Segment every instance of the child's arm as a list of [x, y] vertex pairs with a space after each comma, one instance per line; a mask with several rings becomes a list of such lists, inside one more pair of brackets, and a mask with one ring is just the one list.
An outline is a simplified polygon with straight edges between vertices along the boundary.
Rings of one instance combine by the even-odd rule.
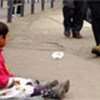
[[1, 75], [3, 76], [0, 76], [0, 90], [6, 88], [10, 88], [15, 85], [20, 85], [20, 81], [15, 81], [14, 78], [11, 78], [5, 75]]
[[[10, 73], [6, 67], [5, 65], [4, 67], [0, 67], [0, 89], [1, 89], [5, 88], [9, 86], [8, 84], [11, 84], [8, 82], [11, 82], [11, 79], [9, 78], [14, 77], [14, 75]], [[9, 79], [10, 79], [10, 80], [9, 81]]]
[[7, 85], [9, 81], [9, 77], [5, 75], [0, 75], [0, 89], [2, 89], [6, 87], [7, 87]]
[[15, 75], [10, 72], [7, 66], [7, 64], [5, 64], [5, 70], [8, 76], [10, 77], [14, 77]]

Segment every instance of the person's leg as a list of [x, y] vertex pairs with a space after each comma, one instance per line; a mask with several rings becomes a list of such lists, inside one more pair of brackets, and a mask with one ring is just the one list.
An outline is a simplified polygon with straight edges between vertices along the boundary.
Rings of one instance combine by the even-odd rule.
[[71, 10], [69, 7], [65, 6], [63, 8], [63, 15], [64, 19], [63, 23], [64, 27], [64, 35], [68, 37], [70, 36], [70, 33], [71, 21], [70, 9]]
[[[58, 85], [60, 83], [56, 80], [55, 80], [48, 82], [44, 82], [37, 80], [36, 79], [33, 86], [35, 86], [34, 93], [33, 92], [32, 96], [41, 95], [41, 93], [45, 93], [50, 91], [50, 89]], [[28, 82], [27, 85], [32, 85], [32, 83]]]
[[97, 55], [100, 56], [100, 1], [89, 1], [88, 3], [91, 10], [92, 23], [92, 27], [95, 40], [97, 46], [92, 49], [92, 53]]
[[35, 80], [35, 82], [33, 83], [41, 85], [43, 87], [50, 88], [54, 87], [59, 84], [58, 80], [48, 81], [50, 82], [43, 81]]
[[82, 29], [84, 18], [86, 5], [86, 1], [82, 0], [78, 1], [75, 1], [75, 11], [73, 16], [73, 20], [72, 27], [73, 37], [81, 39], [79, 38], [83, 38], [82, 37], [80, 33], [81, 28]]
[[99, 45], [100, 43], [100, 1], [90, 1], [92, 2], [88, 2], [91, 10], [92, 18], [92, 27], [94, 36], [96, 43], [96, 45]]
[[52, 99], [57, 99], [61, 100], [64, 96], [64, 94], [68, 92], [69, 90], [70, 83], [68, 79], [67, 81], [64, 82], [57, 85], [57, 86], [49, 88], [44, 86], [39, 85], [35, 86], [34, 91], [34, 92], [32, 95], [31, 93], [31, 97], [40, 95], [45, 98]]

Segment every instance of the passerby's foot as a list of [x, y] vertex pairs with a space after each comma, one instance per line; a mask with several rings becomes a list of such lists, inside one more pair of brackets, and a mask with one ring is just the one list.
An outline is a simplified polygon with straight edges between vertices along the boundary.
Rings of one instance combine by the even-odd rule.
[[66, 30], [65, 32], [64, 30], [64, 35], [67, 37], [71, 36], [70, 35], [70, 30]]
[[98, 56], [100, 56], [100, 43], [98, 46], [94, 47], [91, 51], [92, 54], [94, 54]]
[[80, 39], [82, 39], [83, 38], [81, 34], [79, 33], [81, 32], [73, 32], [73, 38]]
[[49, 93], [48, 95], [45, 95], [42, 97], [47, 98], [48, 98], [60, 100], [64, 97], [64, 94], [68, 92], [70, 84], [69, 80], [66, 81], [60, 84], [53, 88], [52, 89]]

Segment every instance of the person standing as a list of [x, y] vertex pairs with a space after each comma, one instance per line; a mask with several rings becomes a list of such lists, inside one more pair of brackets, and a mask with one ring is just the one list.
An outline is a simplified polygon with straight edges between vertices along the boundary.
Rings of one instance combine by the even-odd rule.
[[91, 51], [92, 53], [97, 55], [100, 56], [100, 1], [98, 0], [88, 0], [88, 4], [90, 8], [91, 12], [91, 18], [92, 22], [91, 22], [94, 36], [96, 44], [96, 45]]
[[72, 34], [74, 38], [81, 39], [82, 37], [81, 33], [80, 35], [80, 30], [82, 29], [84, 17], [85, 12], [85, 8], [86, 0], [63, 0], [63, 10], [62, 8], [63, 12], [64, 22], [63, 20], [64, 28], [64, 34], [67, 38], [68, 37], [71, 35], [70, 31], [72, 31]]

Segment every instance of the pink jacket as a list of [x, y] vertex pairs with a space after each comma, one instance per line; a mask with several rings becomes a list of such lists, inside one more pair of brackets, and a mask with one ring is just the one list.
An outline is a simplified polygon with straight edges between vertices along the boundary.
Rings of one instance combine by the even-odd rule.
[[7, 86], [9, 82], [9, 78], [10, 78], [15, 76], [11, 73], [10, 72], [7, 68], [5, 64], [5, 62], [4, 58], [2, 54], [2, 49], [0, 49], [0, 89], [4, 89], [3, 88], [7, 87]]

